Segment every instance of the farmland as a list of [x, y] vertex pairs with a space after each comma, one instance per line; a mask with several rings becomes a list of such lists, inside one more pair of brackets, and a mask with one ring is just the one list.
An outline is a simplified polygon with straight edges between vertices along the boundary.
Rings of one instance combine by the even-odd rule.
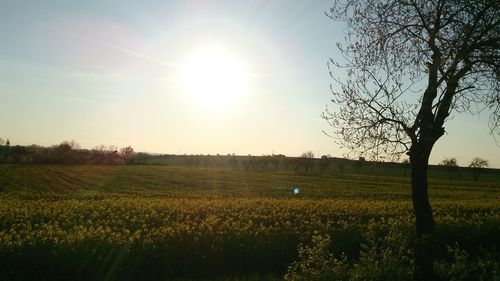
[[[102, 165], [9, 165], [0, 165], [0, 273], [6, 280], [72, 280], [279, 280], [287, 273], [288, 280], [306, 280], [311, 268], [324, 272], [321, 262], [329, 264], [330, 275], [341, 280], [400, 279], [411, 275], [412, 254], [409, 250], [413, 235], [411, 201], [408, 178], [334, 173], [315, 173], [303, 174], [287, 170], [259, 171], [238, 168], [137, 165], [106, 166]], [[499, 181], [452, 181], [433, 178], [430, 182], [430, 195], [437, 225], [436, 242], [436, 273], [444, 280], [475, 277], [498, 278], [500, 239], [500, 185]], [[393, 276], [386, 275], [395, 268], [402, 271]], [[301, 190], [297, 195], [291, 192], [296, 186]]]

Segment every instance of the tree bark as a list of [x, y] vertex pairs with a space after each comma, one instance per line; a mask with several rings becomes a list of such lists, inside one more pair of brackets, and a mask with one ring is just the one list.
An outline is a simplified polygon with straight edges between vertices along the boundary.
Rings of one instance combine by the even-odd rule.
[[428, 197], [428, 183], [427, 178], [428, 162], [433, 143], [419, 143], [413, 146], [410, 152], [411, 172], [411, 183], [413, 207], [416, 221], [416, 228], [417, 238], [414, 246], [415, 260], [415, 266], [414, 281], [429, 281], [434, 280], [432, 244], [432, 235], [434, 231], [434, 223], [433, 214]]
[[411, 179], [412, 199], [416, 222], [416, 231], [418, 235], [432, 235], [434, 228], [434, 223], [432, 210], [428, 198], [428, 184], [427, 179], [428, 159], [423, 160], [421, 159], [411, 161]]

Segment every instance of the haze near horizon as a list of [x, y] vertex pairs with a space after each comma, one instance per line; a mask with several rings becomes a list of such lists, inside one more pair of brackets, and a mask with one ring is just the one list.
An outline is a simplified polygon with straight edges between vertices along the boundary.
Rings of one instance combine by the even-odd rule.
[[[323, 15], [330, 7], [330, 2], [276, 1], [146, 1], [92, 1], [76, 2], [60, 1], [34, 2], [27, 5], [18, 1], [5, 1], [0, 4], [0, 91], [0, 137], [10, 139], [13, 144], [53, 145], [65, 140], [76, 140], [83, 147], [90, 148], [102, 144], [122, 146], [132, 145], [136, 151], [180, 154], [283, 154], [296, 157], [309, 149], [316, 154], [340, 157], [346, 152], [321, 131], [331, 130], [320, 115], [330, 101], [330, 79], [326, 63], [329, 57], [341, 60], [335, 44], [344, 41], [344, 26]], [[438, 141], [430, 159], [435, 164], [447, 157], [456, 157], [460, 166], [467, 166], [472, 158], [478, 156], [488, 160], [491, 167], [500, 168], [500, 149], [498, 141], [488, 134], [487, 115], [485, 111], [479, 117], [465, 114], [453, 116], [446, 126], [447, 134]]]

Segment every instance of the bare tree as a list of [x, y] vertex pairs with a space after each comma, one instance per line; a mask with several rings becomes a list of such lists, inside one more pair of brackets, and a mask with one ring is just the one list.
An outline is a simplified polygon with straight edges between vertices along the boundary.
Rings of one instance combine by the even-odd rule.
[[407, 159], [405, 159], [402, 161], [403, 171], [404, 176], [406, 177], [407, 175], [408, 168], [410, 167], [410, 163], [409, 159], [405, 158]]
[[[435, 143], [445, 132], [444, 124], [453, 112], [458, 113], [468, 111], [475, 113], [485, 110], [490, 113], [489, 125], [491, 134], [500, 135], [500, 103], [499, 84], [500, 8], [497, 0], [399, 0], [336, 0], [328, 14], [332, 19], [344, 21], [349, 28], [345, 43], [338, 46], [347, 63], [343, 64], [332, 59], [329, 64], [331, 77], [337, 82], [332, 87], [334, 109], [324, 111], [323, 116], [333, 127], [339, 143], [353, 152], [377, 160], [388, 158], [397, 158], [403, 154], [409, 155], [411, 166], [411, 184], [413, 207], [416, 220], [416, 231], [419, 238], [430, 237], [434, 230], [433, 214], [428, 198], [427, 170], [429, 157]], [[415, 247], [415, 280], [433, 280], [433, 262], [428, 251]], [[334, 70], [345, 71], [347, 78], [342, 78]]]
[[307, 174], [310, 170], [311, 172], [314, 168], [314, 154], [312, 151], [308, 151], [301, 154], [299, 159], [297, 159], [298, 161], [299, 167], [302, 166], [304, 167], [304, 170]]
[[322, 155], [320, 159], [319, 165], [322, 173], [325, 173], [327, 169], [330, 165], [331, 164], [330, 155]]
[[123, 159], [125, 163], [130, 163], [131, 160], [134, 156], [134, 151], [132, 147], [130, 146], [125, 147], [121, 148], [119, 152], [119, 156]]
[[314, 153], [312, 151], [308, 151], [303, 153], [302, 153], [300, 157], [303, 158], [312, 158], [310, 159], [314, 158]]
[[453, 178], [453, 173], [458, 173], [459, 171], [459, 167], [456, 158], [452, 157], [453, 158], [447, 158], [443, 159], [439, 165], [444, 166], [448, 172], [449, 178], [451, 181]]
[[366, 161], [365, 157], [360, 156], [357, 161], [352, 162], [352, 166], [354, 171], [358, 174], [360, 174], [361, 168], [365, 166], [366, 162]]
[[480, 158], [479, 157], [474, 157], [469, 165], [472, 169], [473, 177], [474, 181], [477, 181], [482, 170], [484, 168], [488, 166], [488, 161]]

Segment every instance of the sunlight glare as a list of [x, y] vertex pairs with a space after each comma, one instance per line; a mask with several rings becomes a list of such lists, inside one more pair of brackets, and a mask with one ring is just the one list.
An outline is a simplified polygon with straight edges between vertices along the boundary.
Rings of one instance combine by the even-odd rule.
[[193, 99], [205, 106], [209, 106], [218, 109], [223, 109], [236, 101], [248, 91], [248, 75], [243, 62], [232, 52], [228, 49], [220, 46], [211, 46], [199, 50], [191, 55], [185, 64], [182, 70], [182, 78], [184, 86]]

